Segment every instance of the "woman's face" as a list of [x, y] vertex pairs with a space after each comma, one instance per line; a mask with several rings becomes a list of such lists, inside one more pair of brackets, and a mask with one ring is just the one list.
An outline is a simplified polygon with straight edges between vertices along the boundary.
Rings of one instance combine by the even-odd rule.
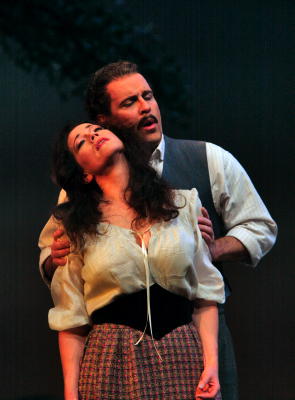
[[73, 155], [76, 161], [87, 174], [99, 175], [104, 169], [113, 155], [122, 151], [124, 148], [122, 141], [112, 132], [97, 125], [87, 123], [83, 123], [76, 126], [69, 134], [67, 142], [69, 150]]

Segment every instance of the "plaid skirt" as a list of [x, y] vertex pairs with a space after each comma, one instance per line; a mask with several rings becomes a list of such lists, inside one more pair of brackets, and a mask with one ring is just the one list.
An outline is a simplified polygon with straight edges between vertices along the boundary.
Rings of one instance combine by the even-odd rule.
[[[79, 383], [80, 400], [195, 400], [195, 393], [203, 367], [202, 349], [197, 330], [192, 323], [178, 327], [155, 342], [158, 351], [162, 359], [158, 355], [150, 336], [146, 334], [143, 339], [138, 345], [133, 344], [139, 339], [141, 332], [128, 326], [109, 323], [94, 325], [87, 339], [83, 358], [81, 364]], [[221, 399], [219, 394], [216, 399]]]

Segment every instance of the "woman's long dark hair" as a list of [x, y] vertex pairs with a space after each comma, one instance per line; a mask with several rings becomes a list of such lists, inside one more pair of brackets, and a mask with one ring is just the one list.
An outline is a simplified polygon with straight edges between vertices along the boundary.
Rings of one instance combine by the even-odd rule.
[[[69, 124], [60, 132], [55, 143], [53, 155], [52, 177], [54, 182], [65, 190], [67, 194], [67, 201], [56, 206], [53, 212], [54, 217], [63, 224], [67, 234], [74, 245], [78, 248], [84, 248], [86, 234], [91, 236], [99, 234], [98, 225], [102, 218], [102, 214], [99, 207], [104, 194], [94, 179], [90, 184], [85, 184], [83, 169], [78, 165], [68, 147], [67, 141], [69, 133], [77, 124]], [[132, 224], [137, 224], [147, 218], [154, 221], [164, 220], [168, 221], [178, 216], [178, 208], [175, 204], [173, 192], [163, 179], [159, 177], [153, 168], [149, 164], [149, 154], [144, 143], [136, 137], [134, 133], [123, 130], [118, 130], [114, 133], [124, 142], [124, 152], [130, 168], [129, 182], [125, 192], [131, 193], [126, 201], [138, 214]]]

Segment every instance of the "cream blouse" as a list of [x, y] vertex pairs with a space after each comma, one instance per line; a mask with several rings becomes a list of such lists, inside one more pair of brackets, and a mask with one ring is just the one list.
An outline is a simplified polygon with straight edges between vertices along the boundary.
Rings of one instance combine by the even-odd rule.
[[196, 189], [190, 190], [176, 190], [176, 204], [184, 207], [179, 209], [179, 216], [167, 222], [160, 222], [151, 226], [151, 235], [147, 249], [138, 245], [133, 231], [128, 229], [102, 222], [99, 227], [105, 229], [105, 234], [92, 239], [87, 240], [82, 254], [70, 254], [66, 265], [57, 269], [52, 279], [51, 292], [55, 307], [49, 310], [49, 324], [51, 328], [58, 331], [76, 327], [91, 323], [90, 315], [96, 310], [107, 305], [120, 295], [133, 293], [146, 288], [156, 283], [168, 291], [185, 297], [191, 300], [199, 298], [215, 301], [222, 304], [225, 300], [223, 280], [221, 274], [211, 263], [209, 251], [201, 235], [197, 222], [197, 218], [201, 213], [201, 203]]

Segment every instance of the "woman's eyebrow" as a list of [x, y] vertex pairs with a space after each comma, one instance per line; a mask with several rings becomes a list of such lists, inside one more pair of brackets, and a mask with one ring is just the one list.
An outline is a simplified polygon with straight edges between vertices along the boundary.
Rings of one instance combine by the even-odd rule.
[[[73, 142], [73, 147], [75, 147], [75, 143], [78, 138], [79, 138], [80, 134], [81, 133], [78, 133], [75, 138]], [[90, 128], [92, 125], [93, 124], [89, 124], [84, 128]]]
[[75, 148], [75, 145], [76, 141], [80, 135], [80, 133], [78, 133], [75, 138], [73, 144], [73, 148]]

